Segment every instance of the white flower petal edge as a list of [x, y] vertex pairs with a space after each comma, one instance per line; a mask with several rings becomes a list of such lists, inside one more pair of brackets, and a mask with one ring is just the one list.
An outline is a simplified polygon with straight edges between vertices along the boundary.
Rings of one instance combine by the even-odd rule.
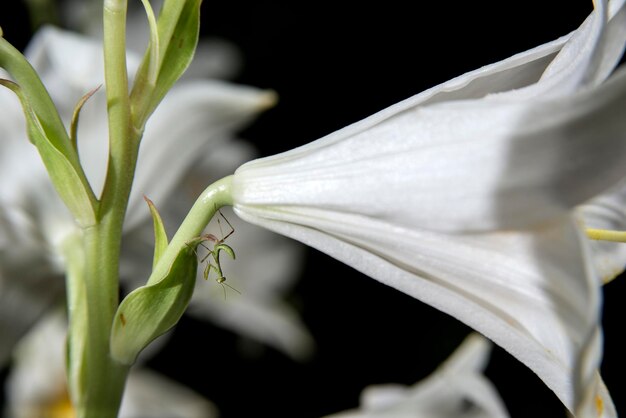
[[[603, 229], [617, 231], [626, 231], [626, 180], [624, 180], [610, 191], [587, 202], [578, 208], [578, 212], [586, 228]], [[590, 240], [590, 244], [592, 248], [596, 269], [604, 283], [611, 281], [626, 269], [626, 243]]]
[[458, 418], [466, 417], [483, 418], [505, 418], [509, 415], [493, 384], [481, 375], [488, 361], [491, 345], [488, 340], [478, 334], [474, 333], [469, 335], [459, 348], [430, 376], [410, 387], [399, 385], [376, 385], [365, 388], [361, 395], [361, 408], [355, 410], [331, 415], [327, 418], [368, 418], [401, 417]]
[[119, 414], [119, 418], [169, 418], [173, 417], [196, 418], [216, 418], [220, 415], [215, 405], [192, 390], [176, 382], [149, 370], [140, 368], [131, 370], [126, 385], [126, 389]]

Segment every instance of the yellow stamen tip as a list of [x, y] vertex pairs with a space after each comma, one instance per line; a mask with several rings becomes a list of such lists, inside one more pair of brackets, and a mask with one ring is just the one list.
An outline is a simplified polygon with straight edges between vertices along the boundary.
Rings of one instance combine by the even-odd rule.
[[626, 231], [618, 231], [599, 229], [587, 228], [586, 233], [589, 238], [593, 240], [598, 240], [615, 242], [626, 243]]

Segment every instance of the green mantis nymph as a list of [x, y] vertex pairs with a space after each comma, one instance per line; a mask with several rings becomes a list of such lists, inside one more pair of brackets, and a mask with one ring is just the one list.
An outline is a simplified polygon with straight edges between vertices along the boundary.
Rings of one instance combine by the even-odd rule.
[[[225, 286], [226, 286], [238, 293], [241, 294], [238, 290], [226, 283], [225, 284], [226, 278], [223, 273], [220, 261], [220, 253], [223, 251], [227, 253], [232, 259], [236, 259], [234, 251], [230, 246], [223, 242], [235, 232], [234, 228], [223, 214], [218, 210], [219, 215], [221, 216], [231, 229], [229, 233], [224, 236], [220, 239], [212, 234], [205, 234], [196, 239], [197, 245], [200, 245], [205, 248], [208, 252], [200, 261], [202, 263], [206, 261], [206, 266], [203, 273], [204, 280], [208, 280], [211, 270], [215, 271], [216, 275], [216, 282], [221, 285], [224, 291], [224, 298], [226, 298], [226, 293]], [[214, 242], [212, 250], [201, 242], [204, 241]], [[221, 233], [221, 223], [218, 217], [218, 223]], [[212, 256], [212, 260], [208, 259]]]

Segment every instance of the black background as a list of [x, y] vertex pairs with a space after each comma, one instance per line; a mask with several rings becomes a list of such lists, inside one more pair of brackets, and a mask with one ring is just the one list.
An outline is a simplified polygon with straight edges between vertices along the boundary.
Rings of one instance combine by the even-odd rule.
[[[359, 3], [322, 1], [312, 2], [249, 2], [233, 1], [204, 1], [202, 36], [221, 36], [240, 46], [245, 62], [236, 82], [277, 90], [281, 101], [241, 135], [256, 144], [263, 156], [273, 154], [311, 141], [450, 78], [556, 38], [576, 28], [592, 9], [591, 1], [512, 2], [494, 1], [468, 2], [408, 2], [394, 1]], [[393, 382], [411, 384], [425, 377], [456, 348], [470, 329], [455, 320], [403, 294], [362, 275], [316, 251], [309, 250], [305, 272], [291, 296], [316, 339], [318, 347], [316, 356], [307, 363], [296, 363], [270, 348], [257, 351], [255, 355], [243, 355], [240, 336], [183, 317], [171, 342], [149, 365], [193, 388], [218, 404], [224, 418], [255, 416], [290, 417], [316, 417], [357, 406], [360, 390], [369, 384]], [[497, 386], [513, 417], [564, 417], [566, 413], [556, 398], [533, 373], [496, 347], [487, 374]], [[621, 380], [625, 370], [620, 357], [625, 345], [620, 339], [621, 298], [626, 294], [622, 278], [604, 287], [605, 356], [602, 373], [620, 412], [626, 413]], [[27, 15], [17, 2], [13, 13], [0, 8], [0, 21], [6, 37], [22, 48], [30, 35]]]

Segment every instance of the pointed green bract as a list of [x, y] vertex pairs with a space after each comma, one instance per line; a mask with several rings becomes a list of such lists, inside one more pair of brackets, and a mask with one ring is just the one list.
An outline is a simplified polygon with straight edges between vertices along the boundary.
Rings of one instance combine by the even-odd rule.
[[0, 84], [10, 89], [18, 96], [24, 111], [29, 139], [36, 146], [47, 169], [57, 191], [77, 221], [82, 226], [89, 226], [95, 223], [98, 202], [79, 163], [78, 154], [67, 133], [56, 108], [40, 79], [35, 71], [23, 55], [8, 42], [0, 36], [0, 66], [8, 71], [15, 81], [0, 80]]
[[78, 143], [77, 135], [80, 112], [85, 103], [98, 91], [101, 86], [98, 86], [87, 93], [79, 100], [74, 109], [70, 125], [70, 139], [72, 146], [77, 153], [78, 151]]
[[155, 238], [155, 245], [153, 261], [153, 270], [158, 262], [162, 254], [168, 246], [168, 240], [164, 225], [161, 217], [152, 201], [145, 196], [144, 197], [149, 206], [153, 221]]
[[181, 249], [166, 276], [156, 283], [138, 288], [129, 294], [121, 303], [115, 315], [111, 333], [110, 346], [111, 356], [117, 361], [126, 365], [133, 364], [137, 356], [150, 342], [170, 329], [176, 324], [186, 309], [193, 293], [197, 271], [197, 259], [195, 248], [186, 246]]
[[149, 51], [147, 51], [147, 55], [149, 55], [150, 61], [148, 68], [148, 83], [151, 85], [155, 85], [157, 80], [159, 63], [160, 61], [160, 53], [157, 21], [153, 9], [148, 0], [142, 0], [142, 3], [146, 12], [150, 32]]
[[[131, 95], [131, 103], [134, 127], [141, 130], [150, 115], [155, 109], [168, 91], [181, 76], [192, 60], [198, 40], [199, 32], [201, 0], [166, 0], [160, 13], [157, 24], [157, 37], [151, 27], [151, 43], [138, 70]], [[154, 48], [155, 38], [158, 42], [158, 48]], [[158, 51], [158, 57], [154, 57], [154, 50]]]

